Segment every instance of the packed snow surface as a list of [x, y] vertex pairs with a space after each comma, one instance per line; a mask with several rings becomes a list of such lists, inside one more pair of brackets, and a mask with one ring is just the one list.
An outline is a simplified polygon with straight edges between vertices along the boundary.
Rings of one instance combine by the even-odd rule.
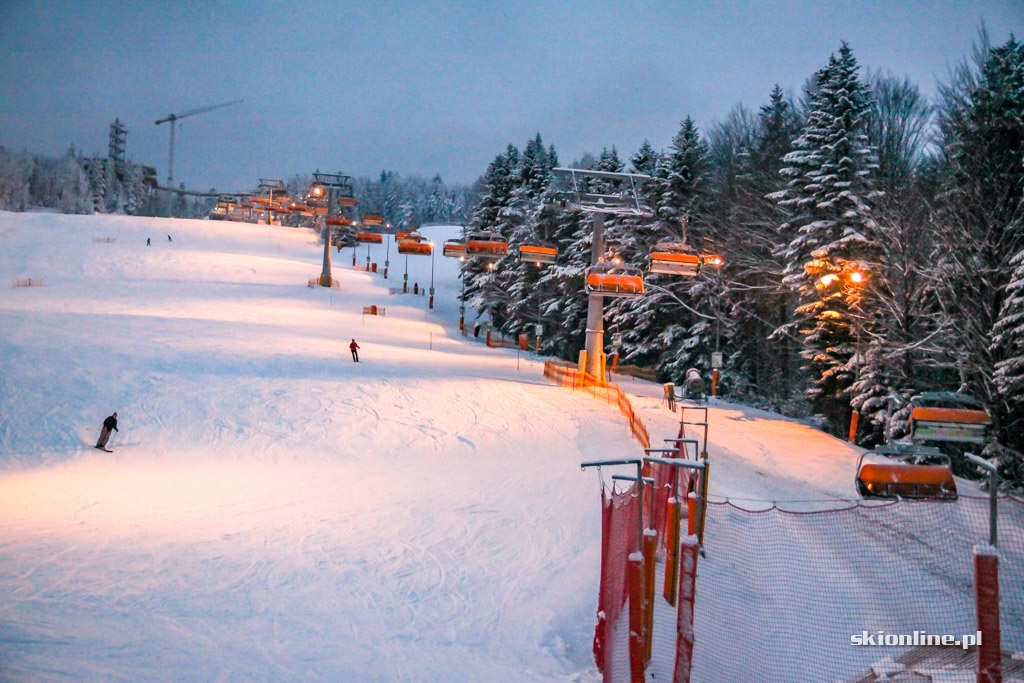
[[[333, 255], [338, 290], [305, 286], [321, 272], [322, 244], [311, 231], [224, 222], [0, 213], [0, 558], [0, 679], [187, 680], [552, 680], [592, 668], [590, 642], [600, 549], [597, 483], [577, 466], [594, 452], [636, 455], [637, 447], [615, 411], [544, 381], [539, 362], [463, 340], [457, 331], [457, 265], [436, 255], [437, 309], [427, 311], [428, 297], [388, 293], [401, 283], [406, 261], [390, 247], [390, 278], [351, 270], [351, 249]], [[117, 410], [119, 425], [106, 454], [93, 448], [102, 419]], [[430, 286], [430, 258], [410, 256], [409, 288]], [[22, 276], [44, 280], [41, 287], [11, 287]], [[384, 317], [361, 315], [371, 303], [386, 308]], [[352, 337], [362, 346], [358, 365], [348, 353]], [[383, 267], [385, 248], [374, 245], [370, 254]]]
[[[458, 333], [458, 262], [440, 257], [440, 243], [458, 232], [454, 226], [425, 227], [437, 255], [408, 257], [409, 294], [399, 293], [407, 261], [389, 244], [389, 277], [352, 270], [352, 248], [333, 253], [337, 290], [306, 285], [321, 273], [322, 243], [308, 230], [224, 222], [0, 212], [0, 584], [0, 680], [596, 681], [591, 651], [600, 559], [599, 487], [595, 474], [579, 470], [580, 461], [643, 455], [616, 409], [546, 382], [538, 358], [491, 348]], [[765, 500], [850, 498], [858, 450], [795, 421], [720, 402], [711, 408], [712, 496], [744, 496]], [[676, 435], [679, 416], [662, 405], [660, 385], [619, 378], [656, 442]], [[120, 424], [107, 453], [93, 449], [102, 420], [115, 410]], [[435, 309], [411, 290], [428, 288], [434, 273]], [[372, 245], [371, 258], [383, 272], [386, 246]], [[353, 363], [347, 346], [353, 338], [360, 344], [360, 363]], [[42, 286], [11, 287], [21, 277], [44, 281]], [[369, 304], [384, 308], [385, 316], [363, 316]], [[364, 266], [367, 246], [355, 250]]]

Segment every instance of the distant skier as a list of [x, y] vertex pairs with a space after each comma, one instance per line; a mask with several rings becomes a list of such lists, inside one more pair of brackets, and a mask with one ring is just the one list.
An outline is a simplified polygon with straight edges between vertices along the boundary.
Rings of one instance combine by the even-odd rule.
[[146, 246], [151, 246], [151, 238], [147, 238]]
[[171, 236], [169, 235], [167, 235], [168, 239], [168, 242], [172, 242]]
[[359, 362], [358, 353], [359, 346], [353, 338], [350, 344], [350, 348], [354, 362]]
[[108, 451], [106, 445], [111, 434], [111, 430], [115, 431], [119, 431], [117, 427], [117, 412], [115, 411], [112, 415], [107, 417], [104, 421], [102, 426], [101, 433], [97, 442], [95, 448]]

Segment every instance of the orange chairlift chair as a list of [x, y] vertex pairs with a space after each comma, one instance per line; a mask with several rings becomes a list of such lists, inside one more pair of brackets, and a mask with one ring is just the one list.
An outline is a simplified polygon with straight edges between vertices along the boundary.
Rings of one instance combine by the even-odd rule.
[[605, 263], [600, 263], [587, 269], [585, 281], [585, 289], [588, 294], [600, 294], [607, 297], [632, 297], [641, 296], [645, 293], [644, 283], [641, 271], [637, 268], [630, 266], [615, 266]]
[[686, 276], [695, 276], [699, 274], [704, 264], [704, 260], [701, 255], [691, 252], [682, 243], [660, 243], [650, 252], [650, 273]]
[[867, 450], [859, 458], [856, 482], [858, 493], [864, 498], [887, 499], [900, 498], [917, 499], [956, 500], [958, 496], [956, 485], [950, 467], [950, 459], [936, 448], [912, 444], [893, 443], [877, 446], [874, 452], [889, 457], [891, 461], [883, 463], [864, 462]]
[[908, 423], [908, 432], [913, 442], [943, 442], [952, 443], [983, 444], [987, 441], [991, 420], [982, 402], [969, 395], [957, 392], [927, 392], [911, 398], [912, 408]]
[[398, 251], [401, 254], [414, 255], [432, 255], [432, 244], [416, 232], [408, 234], [398, 242]]
[[498, 259], [502, 258], [508, 254], [508, 245], [505, 239], [496, 233], [490, 232], [475, 232], [469, 234], [466, 240], [466, 255], [471, 257], [489, 259]]
[[950, 459], [937, 448], [925, 443], [953, 443], [982, 445], [986, 442], [991, 421], [981, 402], [971, 396], [956, 392], [926, 392], [912, 398], [908, 427], [910, 443], [894, 443], [876, 447], [875, 452], [903, 462], [882, 464], [864, 463], [862, 454], [857, 477], [858, 489], [864, 497], [889, 497], [957, 499], [957, 491], [950, 467]]
[[355, 235], [355, 242], [362, 244], [383, 244], [383, 235], [379, 233], [367, 232], [357, 232]]
[[546, 264], [551, 264], [555, 263], [557, 255], [557, 248], [553, 245], [546, 243], [535, 243], [521, 245], [518, 252], [521, 262], [536, 263], [539, 267]]
[[443, 257], [464, 259], [466, 256], [466, 246], [464, 242], [457, 240], [446, 240], [443, 245]]

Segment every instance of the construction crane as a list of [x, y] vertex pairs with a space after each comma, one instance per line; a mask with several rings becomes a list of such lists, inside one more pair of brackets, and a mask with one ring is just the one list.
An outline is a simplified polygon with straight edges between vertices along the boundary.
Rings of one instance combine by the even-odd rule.
[[159, 125], [166, 122], [171, 122], [170, 132], [169, 162], [167, 184], [168, 188], [172, 186], [173, 178], [174, 147], [175, 135], [175, 123], [180, 119], [190, 116], [237, 104], [243, 102], [243, 100], [232, 101], [190, 110], [177, 114], [170, 114], [166, 117], [156, 121], [155, 124]]

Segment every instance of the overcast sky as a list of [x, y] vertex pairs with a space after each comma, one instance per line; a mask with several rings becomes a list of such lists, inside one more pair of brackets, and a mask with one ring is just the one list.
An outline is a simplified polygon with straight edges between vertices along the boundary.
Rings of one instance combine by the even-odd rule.
[[0, 0], [0, 145], [58, 156], [72, 143], [87, 154], [106, 153], [109, 125], [117, 116], [128, 126], [128, 158], [156, 167], [162, 183], [168, 168], [168, 124], [153, 124], [166, 115], [237, 99], [244, 103], [182, 119], [176, 139], [174, 180], [194, 189], [245, 190], [261, 178], [282, 178], [316, 169], [368, 176], [386, 169], [405, 175], [440, 176], [449, 182], [472, 182], [508, 142], [521, 146], [537, 132], [557, 149], [563, 163], [614, 144], [625, 159], [646, 139], [663, 149], [688, 114], [704, 129], [740, 102], [753, 109], [763, 104], [774, 83], [796, 91], [846, 39], [862, 66], [906, 75], [930, 95], [951, 66], [968, 55], [983, 20], [996, 44], [1024, 33], [1024, 0], [831, 2], [823, 0], [761, 2], [496, 0], [429, 2], [379, 0], [363, 2], [168, 2], [83, 0], [62, 2]]

